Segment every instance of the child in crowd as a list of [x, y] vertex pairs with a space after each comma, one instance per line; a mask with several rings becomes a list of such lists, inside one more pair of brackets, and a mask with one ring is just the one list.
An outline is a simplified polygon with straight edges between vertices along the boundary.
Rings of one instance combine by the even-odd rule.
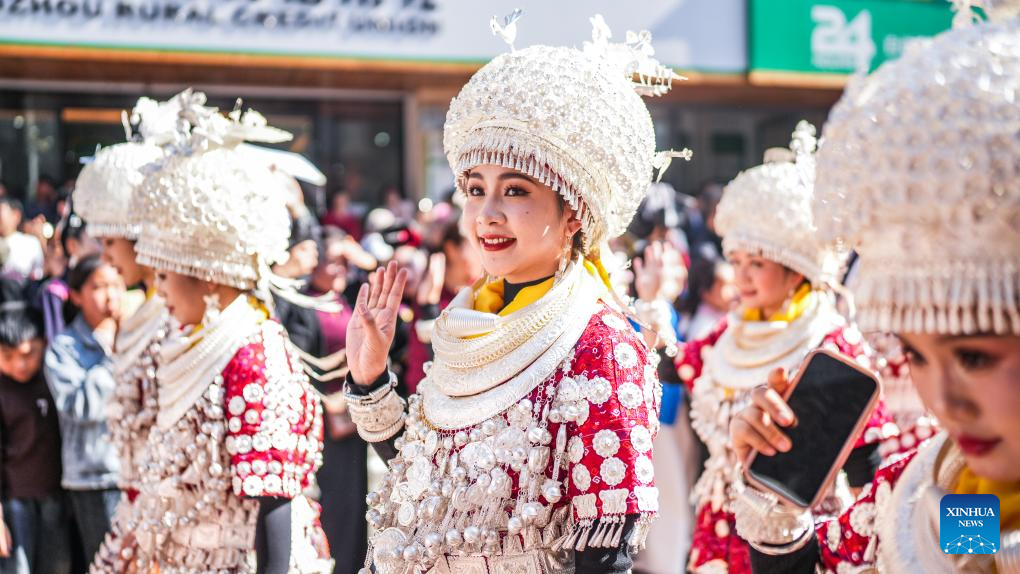
[[86, 561], [90, 561], [100, 546], [110, 526], [110, 521], [120, 496], [117, 489], [118, 465], [117, 453], [110, 440], [106, 420], [106, 406], [116, 385], [112, 371], [111, 351], [125, 291], [124, 282], [116, 270], [96, 255], [88, 255], [79, 260], [68, 274], [67, 280], [70, 293], [67, 328], [52, 340], [45, 356], [45, 374], [58, 411], [62, 437], [63, 469], [62, 486], [67, 490], [71, 513], [81, 535]]
[[60, 437], [56, 410], [42, 373], [44, 342], [41, 315], [18, 297], [8, 297], [19, 288], [15, 282], [4, 280], [0, 302], [0, 507], [0, 574], [66, 574], [71, 570], [66, 506], [60, 486], [61, 472]]

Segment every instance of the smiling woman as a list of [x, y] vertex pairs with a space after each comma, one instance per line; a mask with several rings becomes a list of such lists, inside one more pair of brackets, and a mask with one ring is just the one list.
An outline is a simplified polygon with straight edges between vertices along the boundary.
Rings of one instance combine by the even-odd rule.
[[570, 259], [575, 236], [581, 226], [572, 209], [566, 207], [562, 198], [549, 187], [520, 172], [494, 165], [480, 165], [467, 175], [466, 200], [463, 213], [464, 226], [472, 243], [480, 251], [483, 268], [489, 275], [505, 279], [508, 283], [517, 284], [552, 277], [561, 262]]
[[[733, 264], [740, 302], [739, 309], [722, 320], [708, 337], [687, 343], [678, 359], [678, 373], [691, 390], [691, 419], [693, 428], [709, 449], [709, 457], [693, 492], [697, 517], [689, 566], [693, 572], [751, 572], [749, 547], [735, 530], [732, 506], [736, 474], [732, 471], [744, 461], [734, 449], [729, 434], [730, 421], [750, 402], [754, 388], [766, 383], [770, 371], [781, 367], [793, 372], [810, 352], [820, 347], [835, 350], [868, 365], [869, 352], [858, 329], [837, 313], [832, 296], [825, 288], [839, 265], [836, 249], [816, 238], [811, 208], [814, 172], [814, 127], [802, 121], [794, 133], [790, 149], [768, 149], [764, 164], [744, 171], [728, 184], [716, 212], [716, 228], [722, 236], [726, 257]], [[851, 488], [859, 488], [870, 482], [879, 463], [878, 442], [894, 429], [880, 404], [859, 437], [845, 467]]]
[[[1020, 72], [1020, 1], [996, 0], [982, 4], [988, 20], [978, 20], [964, 4], [953, 29], [866, 77], [854, 78], [832, 112], [818, 160], [818, 177], [813, 207], [821, 238], [856, 246], [861, 261], [853, 288], [862, 329], [894, 332], [903, 344], [913, 385], [944, 431], [878, 471], [874, 481], [840, 517], [815, 523], [811, 512], [778, 505], [773, 495], [748, 486], [736, 500], [736, 527], [754, 546], [755, 571], [792, 573], [827, 572], [1016, 572], [1020, 559], [1020, 341], [1020, 186], [1020, 150], [1014, 145], [1020, 118], [1014, 95]], [[778, 393], [786, 383], [777, 375], [775, 389], [757, 389], [752, 405], [737, 415], [731, 430], [735, 450], [767, 452], [791, 447], [775, 421], [786, 405]], [[939, 508], [963, 499], [946, 495], [996, 495], [1001, 503], [995, 550], [985, 555], [956, 541], [958, 520], [946, 521]], [[917, 93], [925, 93], [929, 107], [897, 106]]]
[[[537, 46], [499, 56], [475, 75], [450, 105], [443, 143], [465, 203], [460, 228], [479, 255], [487, 278], [461, 291], [434, 323], [431, 339], [436, 359], [406, 405], [392, 390], [396, 379], [386, 373], [386, 356], [406, 275], [393, 265], [374, 274], [362, 291], [347, 334], [349, 410], [361, 433], [389, 462], [389, 478], [369, 497], [368, 523], [376, 530], [364, 573], [420, 572], [557, 574], [627, 572], [659, 505], [651, 454], [660, 394], [651, 354], [623, 314], [601, 262], [603, 242], [623, 232], [649, 186], [655, 159], [653, 126], [639, 93], [664, 93], [673, 74], [647, 58], [640, 46], [609, 45], [606, 24], [595, 17], [593, 39], [583, 50]], [[639, 83], [632, 82], [631, 64], [648, 72]]]

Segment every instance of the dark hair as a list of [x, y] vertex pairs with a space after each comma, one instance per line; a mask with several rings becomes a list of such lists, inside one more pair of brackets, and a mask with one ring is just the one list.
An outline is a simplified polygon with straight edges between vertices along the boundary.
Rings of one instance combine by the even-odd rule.
[[25, 341], [38, 338], [42, 339], [44, 335], [43, 319], [39, 311], [28, 304], [25, 286], [21, 281], [10, 278], [0, 278], [0, 346], [14, 347], [19, 345]]
[[43, 339], [44, 335], [43, 319], [41, 313], [33, 307], [25, 306], [24, 308], [15, 310], [0, 310], [0, 346], [15, 347], [26, 341], [37, 339]]
[[19, 212], [23, 212], [24, 211], [22, 203], [17, 199], [13, 197], [9, 196], [0, 196], [0, 205], [7, 205], [12, 209]]
[[[571, 258], [575, 258], [584, 252], [583, 229], [583, 224], [581, 229], [580, 227], [572, 236], [571, 243]], [[562, 215], [566, 210], [568, 206], [566, 199], [558, 193], [557, 194], [560, 200], [557, 204], [559, 213]], [[579, 211], [575, 213], [575, 217], [581, 222]]]
[[726, 264], [725, 260], [707, 249], [701, 256], [692, 259], [688, 275], [688, 284], [685, 293], [678, 301], [677, 310], [682, 314], [693, 315], [701, 304], [706, 293], [712, 289], [715, 284], [720, 267]]
[[438, 245], [434, 250], [441, 253], [449, 242], [458, 247], [462, 245], [466, 239], [461, 232], [459, 218], [454, 218], [446, 222], [439, 239]]
[[289, 240], [288, 249], [309, 240], [315, 241], [317, 244], [321, 242], [321, 229], [318, 223], [312, 215], [306, 212], [299, 216], [291, 219], [291, 232]]
[[[90, 278], [104, 264], [99, 254], [90, 254], [79, 259], [75, 266], [68, 271], [66, 278], [69, 290], [77, 292], [81, 291]], [[77, 306], [72, 303], [70, 297], [64, 304], [63, 315], [64, 313], [65, 324], [69, 324], [78, 314], [80, 310]]]
[[77, 213], [71, 212], [57, 225], [61, 230], [59, 235], [61, 247], [65, 255], [69, 255], [68, 246], [68, 241], [73, 240], [81, 241], [86, 232], [86, 224]]

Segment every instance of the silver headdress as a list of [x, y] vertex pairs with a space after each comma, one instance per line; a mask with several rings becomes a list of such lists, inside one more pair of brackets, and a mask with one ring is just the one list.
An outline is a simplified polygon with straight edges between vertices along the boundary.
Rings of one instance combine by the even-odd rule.
[[[689, 157], [689, 151], [656, 153], [654, 131], [650, 115], [640, 96], [666, 94], [677, 75], [654, 60], [648, 32], [628, 33], [627, 43], [610, 43], [610, 31], [600, 16], [592, 18], [593, 34], [582, 50], [564, 47], [534, 46], [499, 55], [475, 74], [449, 106], [444, 133], [444, 149], [461, 189], [467, 172], [477, 165], [494, 164], [526, 173], [560, 193], [579, 216], [586, 254], [625, 230], [650, 185], [654, 166], [664, 170], [671, 156]], [[492, 28], [510, 44], [515, 40], [518, 12], [500, 24], [494, 20]]]
[[815, 216], [824, 240], [845, 242], [860, 253], [860, 269], [853, 284], [861, 329], [904, 332], [1020, 334], [1020, 16], [1020, 1], [1000, 0], [982, 4], [990, 20], [976, 24], [967, 4], [957, 18], [953, 29], [907, 51], [901, 59], [882, 66], [869, 76], [854, 78], [831, 113], [818, 157]]
[[146, 222], [136, 247], [139, 263], [242, 289], [252, 289], [270, 276], [269, 265], [286, 259], [290, 225], [284, 188], [265, 163], [238, 147], [245, 141], [278, 142], [290, 139], [290, 133], [268, 126], [263, 115], [250, 109], [242, 113], [239, 107], [227, 115], [205, 105], [205, 94], [188, 90], [176, 96], [180, 104], [179, 128], [169, 154], [151, 169], [143, 184], [136, 207]]
[[766, 151], [763, 164], [743, 171], [727, 185], [717, 208], [715, 219], [716, 229], [723, 238], [724, 251], [743, 250], [760, 254], [803, 275], [815, 285], [833, 282], [840, 268], [841, 259], [832, 244], [817, 238], [815, 221], [812, 216], [812, 197], [814, 193], [816, 134], [815, 126], [801, 120], [794, 132], [790, 148], [773, 148]]
[[138, 192], [144, 177], [143, 168], [163, 157], [163, 146], [173, 140], [179, 111], [176, 100], [161, 103], [144, 97], [139, 99], [131, 113], [122, 115], [128, 141], [98, 150], [90, 162], [83, 167], [78, 177], [73, 195], [75, 210], [86, 222], [88, 233], [94, 237], [121, 237], [133, 240], [138, 238], [142, 224], [139, 214], [130, 207], [134, 197]]

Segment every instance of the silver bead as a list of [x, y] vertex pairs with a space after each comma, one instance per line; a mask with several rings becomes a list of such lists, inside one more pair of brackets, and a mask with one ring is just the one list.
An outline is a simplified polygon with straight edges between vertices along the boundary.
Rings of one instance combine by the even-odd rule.
[[545, 499], [550, 503], [554, 504], [560, 501], [562, 497], [561, 488], [559, 484], [553, 481], [547, 481], [542, 492]]
[[379, 493], [375, 491], [369, 492], [366, 496], [366, 504], [371, 507], [377, 506], [381, 501], [381, 497]]
[[489, 528], [485, 528], [482, 532], [482, 538], [486, 545], [490, 545], [494, 544], [498, 542], [498, 533], [495, 529]]
[[520, 517], [516, 516], [512, 516], [507, 522], [507, 526], [509, 534], [514, 535], [518, 534], [523, 530], [524, 526], [524, 521]]
[[497, 429], [496, 424], [493, 420], [489, 419], [482, 423], [481, 428], [481, 432], [487, 436], [491, 436], [495, 433]]
[[557, 407], [550, 410], [549, 413], [548, 418], [550, 422], [558, 424], [564, 422], [563, 417], [561, 410]]
[[496, 462], [496, 458], [494, 454], [491, 450], [485, 449], [475, 458], [475, 466], [487, 472], [495, 466]]
[[481, 537], [481, 530], [476, 526], [472, 525], [465, 528], [463, 536], [465, 542], [469, 544], [476, 544], [480, 541]]
[[463, 431], [457, 431], [454, 436], [454, 444], [459, 447], [463, 446], [467, 443], [469, 438], [467, 433]]
[[575, 405], [571, 404], [565, 408], [565, 410], [563, 413], [563, 418], [567, 421], [575, 421], [579, 418], [580, 414], [579, 409]]
[[443, 541], [443, 537], [439, 533], [435, 532], [431, 532], [424, 537], [424, 544], [427, 549], [433, 549], [437, 548], [441, 545]]
[[514, 462], [518, 462], [522, 463], [526, 461], [528, 457], [528, 451], [523, 447], [515, 447], [511, 452], [511, 458]]
[[541, 511], [542, 506], [537, 503], [526, 503], [522, 509], [522, 517], [525, 523], [529, 525], [533, 523], [538, 517]]
[[534, 444], [545, 445], [551, 442], [551, 435], [548, 430], [540, 427], [533, 427], [528, 432], [529, 441]]
[[413, 544], [404, 548], [402, 555], [403, 559], [408, 562], [415, 562], [420, 557], [421, 551], [418, 546]]
[[454, 528], [447, 531], [445, 538], [447, 545], [454, 549], [459, 548], [462, 544], [464, 540], [459, 530]]

